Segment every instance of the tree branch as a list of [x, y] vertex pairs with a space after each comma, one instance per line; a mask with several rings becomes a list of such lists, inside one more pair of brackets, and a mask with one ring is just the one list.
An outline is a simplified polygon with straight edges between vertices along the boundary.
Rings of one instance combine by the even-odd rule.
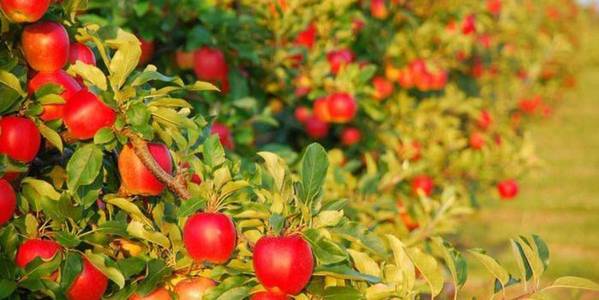
[[185, 200], [190, 199], [191, 195], [186, 186], [184, 177], [178, 175], [175, 177], [165, 171], [156, 161], [151, 154], [147, 145], [147, 141], [144, 140], [132, 131], [128, 129], [124, 129], [121, 133], [128, 137], [135, 153], [142, 162], [160, 182], [164, 183], [169, 189], [179, 197]]

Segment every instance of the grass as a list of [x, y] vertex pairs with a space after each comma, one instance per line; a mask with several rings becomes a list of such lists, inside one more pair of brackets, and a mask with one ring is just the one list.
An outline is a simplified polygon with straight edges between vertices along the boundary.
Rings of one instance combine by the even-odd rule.
[[[459, 237], [467, 247], [481, 246], [501, 262], [509, 266], [514, 261], [508, 240], [521, 234], [539, 234], [548, 244], [551, 254], [551, 263], [543, 279], [549, 281], [565, 275], [586, 277], [599, 283], [599, 66], [591, 66], [580, 75], [577, 91], [561, 104], [552, 118], [535, 125], [531, 132], [537, 146], [538, 155], [544, 162], [543, 168], [521, 180], [521, 193], [516, 201], [499, 203], [492, 207], [487, 207], [465, 223]], [[491, 282], [475, 281], [480, 278], [491, 278], [482, 267], [469, 258], [472, 265], [471, 280], [467, 285], [461, 298], [466, 299], [476, 295], [484, 298], [488, 293]], [[572, 294], [568, 292], [563, 294], [554, 295], [555, 299], [599, 299], [599, 293], [586, 293]], [[596, 47], [585, 49], [591, 55], [597, 55]], [[592, 40], [598, 41], [595, 35]]]

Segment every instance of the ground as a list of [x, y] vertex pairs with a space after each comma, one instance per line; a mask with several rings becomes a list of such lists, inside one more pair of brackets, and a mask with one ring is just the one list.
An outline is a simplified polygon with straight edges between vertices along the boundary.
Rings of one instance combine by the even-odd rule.
[[[518, 235], [534, 233], [539, 235], [548, 243], [551, 254], [551, 262], [544, 279], [550, 281], [560, 276], [569, 275], [586, 277], [599, 283], [599, 66], [587, 66], [578, 79], [578, 86], [576, 91], [559, 104], [554, 116], [533, 126], [531, 133], [537, 147], [538, 156], [543, 162], [541, 167], [521, 180], [521, 194], [514, 202], [497, 202], [487, 207], [467, 221], [460, 236], [466, 246], [481, 246], [508, 266], [514, 261], [508, 240]], [[470, 299], [474, 295], [484, 298], [489, 293], [481, 287], [489, 287], [491, 283], [472, 280], [465, 288], [463, 299]], [[599, 294], [565, 294], [554, 295], [555, 299], [599, 299]], [[486, 275], [481, 266], [469, 258], [473, 268], [471, 279]], [[597, 53], [598, 47], [587, 46], [586, 51]]]

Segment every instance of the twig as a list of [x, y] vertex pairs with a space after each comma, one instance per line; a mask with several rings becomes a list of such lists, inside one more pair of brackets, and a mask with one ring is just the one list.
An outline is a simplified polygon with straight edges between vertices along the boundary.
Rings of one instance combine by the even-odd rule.
[[182, 199], [187, 200], [191, 198], [191, 194], [187, 189], [183, 176], [179, 176], [174, 177], [165, 171], [155, 160], [148, 149], [147, 142], [129, 129], [124, 129], [121, 133], [128, 137], [135, 153], [142, 162], [160, 182], [164, 183], [168, 188], [170, 190]]

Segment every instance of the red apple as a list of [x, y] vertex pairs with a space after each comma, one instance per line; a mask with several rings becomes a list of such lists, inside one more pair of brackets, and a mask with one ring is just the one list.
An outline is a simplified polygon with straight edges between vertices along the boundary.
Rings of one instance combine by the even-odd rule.
[[347, 49], [339, 49], [341, 50], [332, 51], [327, 54], [327, 59], [330, 65], [331, 73], [336, 74], [341, 70], [341, 68], [350, 63], [354, 60], [354, 55], [351, 50]]
[[502, 181], [497, 184], [497, 189], [502, 200], [510, 200], [516, 197], [518, 193], [519, 189], [518, 184], [515, 180], [511, 179], [507, 179]]
[[21, 42], [23, 48], [23, 52], [27, 61], [31, 68], [38, 71], [45, 72], [52, 72], [63, 68], [67, 63], [69, 56], [69, 49], [70, 45], [68, 33], [63, 26], [54, 22], [39, 22], [34, 24], [26, 26], [22, 34]]
[[108, 287], [108, 278], [84, 257], [83, 259], [82, 272], [77, 276], [68, 290], [67, 295], [67, 300], [100, 300]]
[[324, 122], [328, 122], [331, 121], [331, 115], [329, 109], [329, 104], [328, 97], [323, 97], [316, 99], [313, 104], [313, 110], [314, 116], [315, 116], [319, 119]]
[[346, 93], [334, 93], [328, 97], [328, 110], [330, 114], [331, 122], [338, 123], [346, 123], [352, 120], [355, 116], [357, 114], [358, 108], [357, 102], [355, 100], [350, 94]]
[[296, 38], [295, 43], [298, 45], [300, 45], [310, 49], [312, 48], [315, 42], [316, 32], [317, 34], [316, 27], [312, 22], [311, 24], [307, 26], [304, 30], [300, 32]]
[[142, 66], [148, 64], [152, 59], [154, 55], [155, 49], [155, 42], [152, 40], [147, 40], [140, 37], [138, 37], [140, 42], [141, 51], [141, 55], [139, 61], [138, 66]]
[[[34, 94], [36, 92], [42, 87], [49, 84], [56, 85], [63, 89], [60, 95], [66, 102], [76, 93], [82, 89], [78, 82], [64, 71], [62, 70], [58, 70], [53, 72], [39, 72], [31, 78], [31, 79], [28, 83], [28, 90], [30, 94]], [[48, 104], [43, 107], [43, 112], [39, 117], [44, 121], [50, 121], [63, 118], [64, 112], [64, 104]]]
[[487, 6], [487, 10], [492, 14], [497, 16], [498, 15], [501, 13], [502, 5], [502, 1], [500, 0], [487, 0], [486, 4]]
[[195, 277], [178, 282], [174, 289], [175, 294], [178, 296], [178, 300], [202, 300], [204, 296], [208, 291], [217, 285], [211, 280], [207, 278], [201, 277]]
[[311, 116], [309, 117], [308, 117], [304, 124], [305, 129], [308, 135], [313, 138], [316, 139], [320, 139], [325, 138], [328, 134], [329, 129], [329, 125], [316, 116]]
[[16, 255], [15, 262], [18, 267], [24, 268], [31, 262], [38, 257], [45, 261], [49, 261], [53, 259], [58, 253], [62, 251], [62, 247], [57, 243], [51, 240], [33, 239], [29, 239], [22, 243], [19, 248]]
[[358, 143], [361, 139], [361, 133], [359, 129], [352, 127], [347, 127], [349, 128], [344, 128], [341, 134], [341, 143], [346, 146], [350, 146]]
[[70, 135], [80, 140], [86, 140], [92, 138], [100, 129], [112, 126], [116, 120], [116, 112], [101, 101], [96, 95], [85, 89], [83, 89], [72, 96], [64, 106], [64, 122]]
[[225, 149], [232, 150], [234, 149], [234, 142], [230, 129], [224, 124], [218, 122], [214, 122], [212, 125], [211, 130], [211, 134], [216, 134], [219, 138], [221, 143], [224, 147]]
[[189, 217], [183, 230], [183, 237], [184, 243], [189, 255], [196, 261], [201, 262], [209, 262], [215, 264], [222, 264], [228, 261], [235, 249], [237, 233], [231, 218], [224, 214], [220, 213], [211, 213], [201, 212]]
[[382, 100], [388, 98], [393, 93], [394, 89], [393, 83], [382, 76], [377, 76], [373, 78], [373, 84], [375, 91], [374, 95], [375, 99], [380, 100]]
[[402, 222], [405, 226], [408, 231], [412, 231], [418, 228], [419, 228], [419, 223], [415, 220], [411, 216], [401, 200], [400, 199], [397, 203], [398, 210], [400, 218]]
[[163, 287], [162, 287], [155, 290], [149, 294], [145, 296], [140, 296], [140, 295], [136, 293], [130, 297], [129, 296], [129, 300], [172, 300], [172, 298], [169, 292]]
[[314, 265], [314, 261], [310, 245], [300, 235], [292, 235], [279, 237], [269, 236], [263, 237], [255, 244], [253, 255], [253, 264], [256, 276], [261, 284], [272, 293], [280, 295], [288, 294], [293, 295], [300, 293], [309, 282], [313, 272]]
[[370, 5], [370, 12], [373, 17], [379, 19], [385, 19], [388, 15], [388, 11], [385, 2], [385, 0], [371, 0]]
[[0, 7], [11, 21], [17, 23], [30, 23], [35, 22], [42, 18], [48, 9], [50, 4], [50, 0], [0, 0]]
[[305, 123], [310, 116], [311, 116], [311, 112], [307, 107], [303, 106], [300, 106], [296, 108], [294, 112], [294, 117], [301, 123]]
[[14, 160], [26, 163], [31, 162], [36, 156], [40, 148], [41, 140], [41, 136], [39, 131], [34, 122], [27, 118], [12, 116], [7, 116], [0, 119], [0, 153], [7, 155], [10, 158]]
[[470, 147], [475, 150], [480, 150], [484, 147], [485, 143], [485, 139], [484, 135], [479, 132], [474, 131], [470, 136], [469, 141], [469, 143]]
[[416, 194], [422, 193], [427, 196], [433, 195], [432, 194], [434, 188], [434, 184], [433, 179], [428, 176], [424, 175], [420, 175], [413, 178], [411, 184], [413, 193]]
[[542, 105], [542, 99], [540, 96], [536, 96], [530, 99], [524, 99], [520, 100], [519, 105], [521, 111], [527, 114], [531, 115], [537, 112], [538, 108]]
[[0, 179], [0, 226], [2, 226], [8, 222], [13, 216], [16, 210], [17, 203], [16, 196], [15, 192], [9, 182], [3, 179]]
[[478, 117], [476, 121], [478, 127], [482, 130], [486, 130], [492, 125], [493, 121], [493, 120], [492, 116], [490, 112], [486, 110], [481, 110]]
[[286, 295], [282, 295], [271, 293], [267, 291], [262, 291], [252, 295], [249, 300], [289, 300], [292, 298]]
[[70, 45], [69, 58], [69, 64], [75, 64], [78, 60], [85, 64], [96, 65], [96, 60], [94, 52], [90, 48], [84, 44], [80, 43], [73, 43]]
[[473, 14], [469, 14], [464, 20], [462, 24], [462, 33], [465, 35], [469, 35], [476, 32], [476, 16]]
[[[142, 162], [136, 154], [132, 146], [128, 143], [123, 149], [119, 155], [118, 162], [118, 167], [121, 179], [122, 189], [132, 195], [157, 196], [161, 194], [166, 186], [156, 178], [152, 173]], [[172, 158], [168, 149], [164, 144], [148, 143], [148, 150], [154, 159], [162, 169], [168, 173], [173, 173]]]
[[183, 50], [176, 50], [175, 55], [176, 63], [179, 68], [183, 70], [189, 70], [193, 69], [194, 65], [194, 53], [192, 52], [187, 52]]
[[227, 79], [228, 75], [228, 66], [224, 55], [222, 51], [216, 48], [202, 47], [194, 52], [194, 71], [198, 80], [214, 81]]

